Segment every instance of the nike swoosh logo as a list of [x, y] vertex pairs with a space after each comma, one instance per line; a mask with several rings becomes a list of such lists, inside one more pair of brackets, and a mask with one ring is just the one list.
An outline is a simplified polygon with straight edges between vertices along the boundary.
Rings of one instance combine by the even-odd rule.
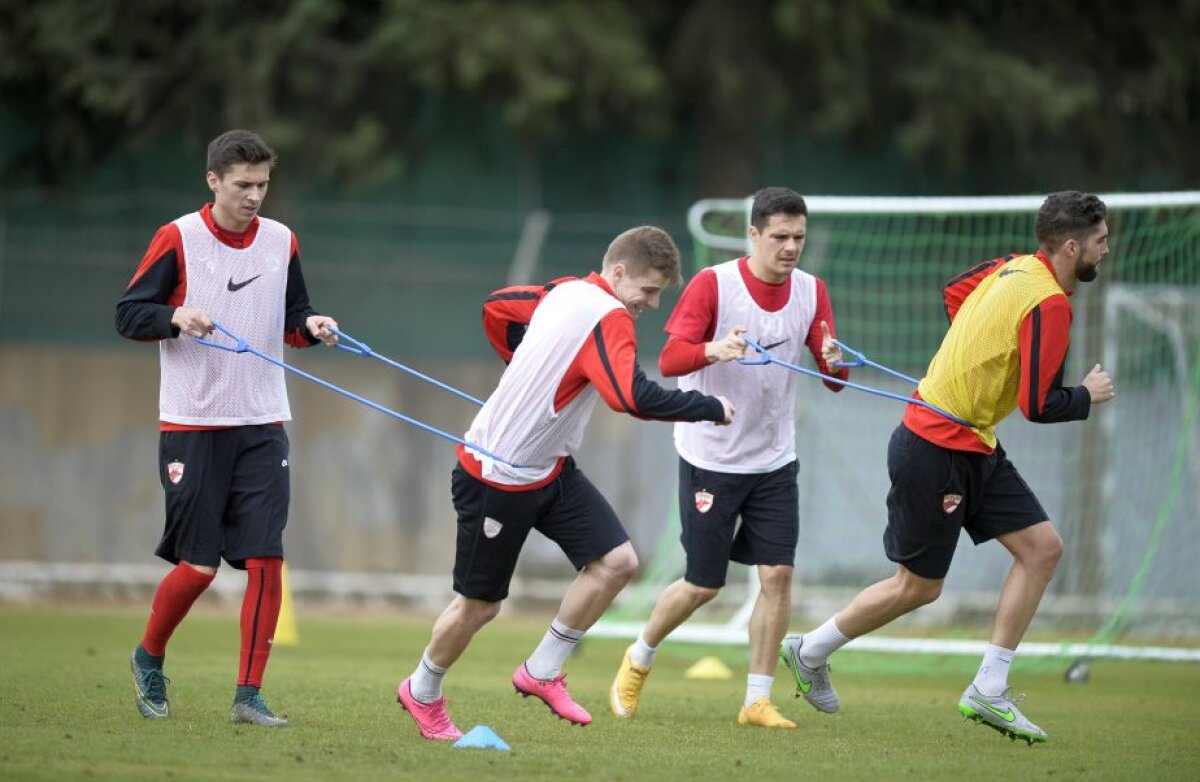
[[791, 657], [792, 667], [797, 683], [798, 688], [802, 694], [807, 694], [811, 691], [812, 685], [811, 681], [806, 681], [799, 675], [799, 662], [798, 655], [793, 651], [789, 649], [789, 656]]
[[1006, 269], [998, 273], [1000, 277], [1015, 273], [1026, 273], [1025, 270], [1019, 269]]
[[786, 338], [780, 341], [762, 346], [764, 350], [769, 350], [773, 348], [777, 347], [789, 341], [789, 338]]
[[1013, 722], [1015, 719], [1015, 714], [1013, 710], [1002, 711], [972, 695], [970, 698], [976, 704], [986, 709], [998, 717], [1008, 722]]
[[259, 274], [244, 281], [239, 283], [234, 283], [232, 277], [228, 280], [227, 287], [228, 291], [235, 292], [243, 288], [263, 275]]

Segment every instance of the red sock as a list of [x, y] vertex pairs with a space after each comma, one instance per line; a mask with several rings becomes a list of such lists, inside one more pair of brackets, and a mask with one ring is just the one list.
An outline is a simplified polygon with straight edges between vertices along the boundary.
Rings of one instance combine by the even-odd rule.
[[187, 614], [195, 601], [211, 583], [215, 575], [202, 572], [187, 564], [180, 563], [164, 577], [157, 588], [152, 604], [151, 612], [141, 646], [150, 654], [157, 657], [164, 655], [166, 645], [176, 628]]
[[247, 584], [241, 612], [241, 646], [240, 663], [237, 685], [261, 687], [263, 675], [271, 649], [282, 600], [282, 559], [277, 557], [265, 558], [251, 558], [246, 560]]

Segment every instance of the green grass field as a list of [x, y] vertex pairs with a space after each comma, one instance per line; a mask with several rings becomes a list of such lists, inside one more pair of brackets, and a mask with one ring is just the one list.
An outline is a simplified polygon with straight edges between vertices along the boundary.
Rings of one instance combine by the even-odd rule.
[[427, 639], [430, 618], [300, 616], [301, 644], [275, 650], [263, 690], [274, 710], [289, 717], [293, 727], [283, 731], [227, 724], [238, 642], [236, 616], [206, 612], [189, 617], [173, 639], [167, 662], [173, 718], [163, 722], [144, 722], [135, 709], [127, 658], [145, 623], [143, 608], [0, 608], [0, 780], [85, 778], [124, 780], [313, 779], [704, 779], [953, 780], [1200, 780], [1200, 665], [1102, 662], [1095, 664], [1088, 685], [1064, 684], [1060, 667], [1016, 665], [1012, 682], [1030, 695], [1026, 712], [1051, 735], [1048, 744], [1030, 747], [959, 719], [955, 703], [978, 661], [966, 658], [889, 658], [849, 651], [835, 658], [834, 679], [844, 702], [841, 714], [822, 716], [791, 696], [790, 680], [781, 665], [773, 697], [801, 727], [793, 732], [740, 727], [734, 722], [744, 683], [745, 649], [708, 648], [736, 670], [734, 680], [690, 681], [682, 676], [701, 649], [667, 644], [661, 652], [636, 721], [620, 724], [607, 713], [606, 692], [625, 644], [607, 640], [587, 640], [567, 668], [573, 694], [597, 719], [584, 729], [555, 719], [540, 702], [515, 696], [507, 678], [544, 632], [544, 621], [503, 616], [484, 630], [446, 682], [452, 716], [462, 729], [488, 724], [513, 747], [511, 752], [452, 748], [423, 741], [395, 702], [395, 684], [411, 671]]

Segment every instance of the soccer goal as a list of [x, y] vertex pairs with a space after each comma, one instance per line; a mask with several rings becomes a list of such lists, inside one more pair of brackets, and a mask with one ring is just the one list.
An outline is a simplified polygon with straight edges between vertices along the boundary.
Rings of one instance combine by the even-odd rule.
[[[1065, 383], [1077, 383], [1097, 361], [1112, 373], [1119, 396], [1085, 422], [1036, 427], [1015, 415], [998, 428], [1001, 441], [1054, 520], [1066, 543], [1064, 556], [1030, 633], [1042, 641], [1022, 643], [1022, 654], [1081, 660], [1100, 657], [1200, 660], [1200, 567], [1200, 425], [1200, 192], [1102, 195], [1109, 207], [1110, 251], [1097, 282], [1079, 286]], [[827, 281], [841, 339], [878, 362], [920, 378], [947, 328], [940, 292], [943, 281], [982, 260], [1034, 249], [1034, 219], [1044, 197], [926, 198], [809, 197], [808, 240], [800, 266]], [[895, 571], [881, 551], [888, 483], [885, 461], [887, 438], [903, 413], [901, 404], [851, 390], [834, 395], [814, 381], [802, 385], [796, 404], [800, 468], [801, 526], [795, 573], [795, 631], [827, 618], [862, 587]], [[988, 626], [1011, 559], [999, 544], [975, 547], [963, 536], [941, 600], [850, 646], [862, 650], [976, 654], [982, 652], [988, 632], [982, 629], [977, 641], [937, 640], [937, 627]], [[665, 522], [656, 549], [643, 552], [644, 574], [593, 634], [634, 637], [663, 587], [683, 573], [677, 514]], [[688, 212], [697, 269], [746, 253], [749, 199], [701, 200]], [[670, 636], [675, 641], [743, 644], [757, 586], [751, 569], [734, 566], [722, 597]], [[858, 369], [853, 379], [901, 394], [912, 389], [868, 369]]]

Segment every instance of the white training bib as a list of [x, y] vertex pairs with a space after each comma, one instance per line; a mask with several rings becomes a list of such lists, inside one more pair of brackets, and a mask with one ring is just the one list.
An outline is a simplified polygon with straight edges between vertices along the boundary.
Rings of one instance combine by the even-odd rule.
[[[795, 397], [797, 374], [782, 367], [746, 365], [733, 361], [713, 364], [678, 379], [680, 390], [696, 390], [709, 395], [724, 395], [737, 409], [732, 425], [722, 427], [684, 422], [675, 423], [674, 436], [677, 451], [682, 458], [701, 469], [740, 474], [769, 472], [796, 460], [795, 431]], [[768, 349], [777, 358], [796, 365], [807, 352], [806, 341], [816, 311], [816, 277], [797, 269], [792, 270], [790, 294], [786, 305], [777, 312], [766, 312], [755, 302], [742, 277], [737, 259], [711, 267], [716, 277], [718, 291], [714, 338], [719, 340], [738, 324], [747, 327], [746, 335]], [[753, 358], [756, 352], [750, 347], [746, 356]]]
[[[281, 223], [261, 217], [253, 243], [244, 249], [231, 248], [215, 237], [198, 213], [190, 213], [174, 221], [182, 237], [185, 296], [183, 306], [207, 309], [212, 318], [245, 339], [249, 345], [275, 358], [282, 359], [287, 278], [292, 238], [291, 231]], [[201, 345], [183, 335], [160, 341], [160, 420], [171, 423], [202, 426], [232, 426], [291, 420], [283, 369], [250, 354], [237, 354]], [[232, 344], [227, 336], [216, 330], [209, 339]]]
[[600, 394], [591, 384], [556, 413], [555, 397], [569, 368], [601, 319], [622, 305], [615, 297], [591, 282], [576, 280], [557, 285], [537, 306], [526, 333], [497, 386], [466, 432], [465, 439], [521, 467], [517, 468], [496, 461], [468, 448], [468, 452], [481, 462], [483, 478], [496, 483], [517, 486], [534, 484], [550, 475], [559, 459], [575, 453], [582, 441], [585, 428]]

